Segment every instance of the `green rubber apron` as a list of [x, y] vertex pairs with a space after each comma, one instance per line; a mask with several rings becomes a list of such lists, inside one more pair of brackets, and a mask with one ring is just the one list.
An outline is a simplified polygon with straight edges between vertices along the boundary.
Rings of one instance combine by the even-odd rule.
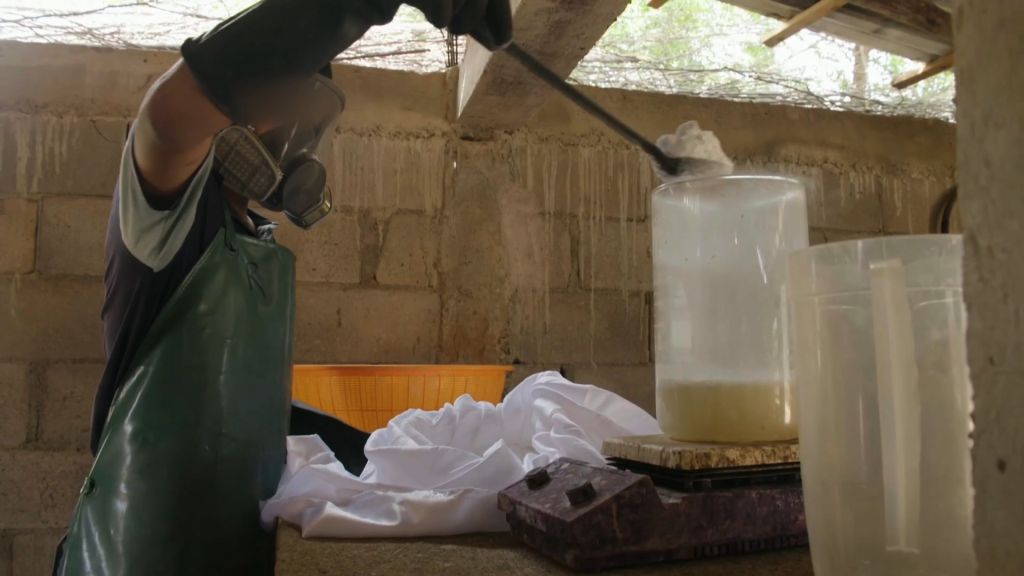
[[112, 405], [91, 472], [85, 482], [63, 548], [63, 576], [142, 576], [273, 575], [275, 534], [260, 524], [259, 503], [274, 495], [286, 460], [286, 440], [290, 402], [292, 338], [294, 310], [294, 256], [284, 246], [238, 234], [225, 208], [225, 226], [160, 313], [145, 338]]

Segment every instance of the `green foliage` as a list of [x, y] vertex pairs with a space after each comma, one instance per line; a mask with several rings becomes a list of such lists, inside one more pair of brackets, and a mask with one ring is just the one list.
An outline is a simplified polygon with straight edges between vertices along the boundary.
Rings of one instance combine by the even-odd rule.
[[579, 83], [750, 100], [787, 101], [800, 104], [886, 113], [952, 117], [953, 75], [943, 74], [901, 92], [890, 88], [891, 79], [921, 64], [876, 50], [870, 52], [866, 67], [866, 85], [858, 86], [854, 78], [855, 62], [854, 44], [805, 30], [774, 49], [766, 48], [760, 40], [779, 26], [779, 22], [715, 0], [672, 0], [659, 9], [649, 8], [647, 0], [634, 0], [572, 75]]

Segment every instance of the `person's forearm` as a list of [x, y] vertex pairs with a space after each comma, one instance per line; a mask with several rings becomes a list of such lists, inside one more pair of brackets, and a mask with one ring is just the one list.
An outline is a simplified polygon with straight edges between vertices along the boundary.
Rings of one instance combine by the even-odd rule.
[[370, 27], [391, 21], [400, 5], [400, 0], [263, 0], [247, 10], [222, 23], [204, 35], [187, 40], [181, 47], [182, 55], [209, 99], [237, 124], [252, 124], [268, 117], [274, 117], [294, 107], [292, 85], [307, 79], [329, 64], [332, 59], [363, 36]]

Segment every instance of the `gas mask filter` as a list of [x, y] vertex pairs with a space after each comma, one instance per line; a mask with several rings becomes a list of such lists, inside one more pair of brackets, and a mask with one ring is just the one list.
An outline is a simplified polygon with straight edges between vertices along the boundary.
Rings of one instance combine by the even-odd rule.
[[301, 109], [290, 111], [285, 122], [260, 136], [250, 127], [232, 125], [218, 134], [215, 147], [215, 162], [225, 186], [270, 210], [284, 213], [291, 222], [304, 229], [309, 229], [331, 211], [332, 199], [325, 168], [316, 155], [324, 136], [344, 109], [344, 95], [327, 76], [317, 75], [303, 89]]

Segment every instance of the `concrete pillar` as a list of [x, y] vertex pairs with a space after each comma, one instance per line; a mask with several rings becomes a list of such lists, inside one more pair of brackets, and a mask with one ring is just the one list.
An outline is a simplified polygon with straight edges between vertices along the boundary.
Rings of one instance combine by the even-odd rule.
[[975, 399], [973, 465], [975, 493], [975, 546], [980, 576], [1024, 574], [1024, 433], [1024, 287], [1024, 181], [1020, 167], [1024, 146], [1024, 77], [1021, 73], [1021, 60], [1024, 56], [1024, 4], [1018, 0], [960, 0], [956, 6], [955, 21], [958, 116], [958, 163], [961, 209], [966, 235], [964, 286], [969, 317], [968, 350]]

